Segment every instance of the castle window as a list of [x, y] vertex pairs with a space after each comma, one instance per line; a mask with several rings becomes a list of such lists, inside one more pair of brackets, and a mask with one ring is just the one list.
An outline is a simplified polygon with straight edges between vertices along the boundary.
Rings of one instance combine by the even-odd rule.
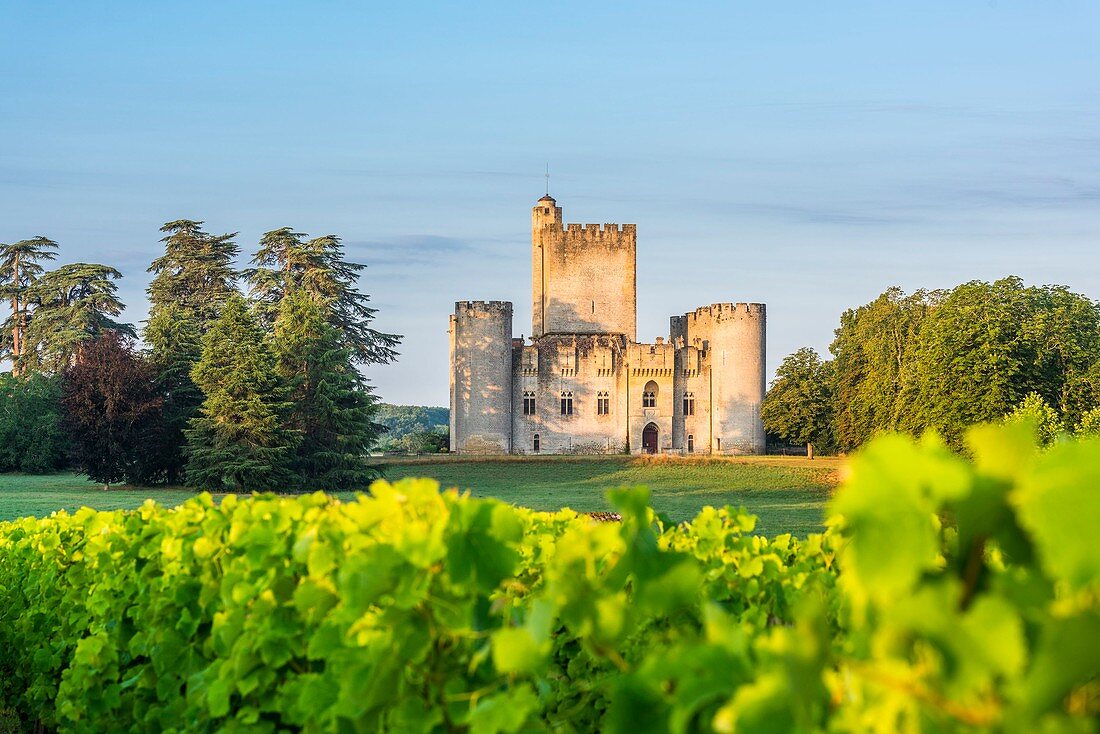
[[695, 397], [693, 392], [688, 392], [684, 394], [683, 403], [683, 412], [685, 416], [690, 416], [695, 414]]
[[533, 436], [533, 453], [540, 453], [540, 436], [537, 432]]
[[597, 409], [598, 415], [609, 415], [610, 411], [610, 405], [609, 394], [605, 390], [597, 393]]
[[687, 436], [687, 453], [694, 453], [694, 437], [692, 433]]
[[657, 383], [651, 380], [647, 382], [644, 388], [642, 399], [642, 404], [643, 408], [655, 408], [658, 389]]
[[523, 415], [535, 415], [535, 396], [534, 392], [526, 391], [523, 394]]
[[561, 394], [560, 404], [561, 408], [561, 415], [566, 416], [571, 416], [573, 413], [573, 395], [572, 391], [563, 391]]

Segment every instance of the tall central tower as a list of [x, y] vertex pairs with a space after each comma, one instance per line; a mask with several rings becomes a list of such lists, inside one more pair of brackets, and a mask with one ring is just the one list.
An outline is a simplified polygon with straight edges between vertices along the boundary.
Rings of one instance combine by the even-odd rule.
[[532, 212], [532, 295], [533, 313], [532, 336], [539, 337], [548, 334], [621, 334], [631, 341], [636, 340], [636, 225], [563, 224], [562, 208], [547, 194], [537, 202]]

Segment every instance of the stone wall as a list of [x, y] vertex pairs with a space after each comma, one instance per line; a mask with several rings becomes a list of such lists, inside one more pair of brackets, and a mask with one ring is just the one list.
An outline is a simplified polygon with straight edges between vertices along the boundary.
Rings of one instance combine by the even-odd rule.
[[512, 448], [512, 303], [496, 301], [458, 301], [450, 321], [451, 367], [451, 423], [452, 451], [463, 453], [509, 453]]
[[553, 199], [546, 197], [532, 210], [533, 320], [532, 335], [536, 337], [546, 334], [623, 334], [630, 341], [636, 340], [636, 225], [562, 224], [561, 208], [555, 206]]
[[766, 312], [764, 304], [722, 303], [699, 308], [683, 316], [671, 318], [671, 337], [700, 350], [702, 362], [709, 370], [709, 390], [711, 438], [710, 446], [713, 453], [751, 454], [763, 453], [765, 449], [765, 436], [760, 414], [760, 406], [766, 391], [765, 354], [766, 330]]

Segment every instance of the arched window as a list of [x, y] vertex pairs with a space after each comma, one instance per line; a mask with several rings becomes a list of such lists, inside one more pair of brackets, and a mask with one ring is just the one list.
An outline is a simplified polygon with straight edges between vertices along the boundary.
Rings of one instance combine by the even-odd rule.
[[523, 415], [535, 415], [535, 393], [532, 391], [525, 391], [523, 394]]
[[560, 404], [561, 408], [561, 415], [566, 416], [571, 416], [573, 413], [573, 391], [562, 391]]
[[687, 439], [687, 453], [694, 453], [694, 438], [693, 434], [688, 434]]
[[540, 434], [536, 433], [533, 436], [533, 453], [540, 453]]
[[695, 411], [695, 397], [693, 392], [685, 392], [683, 399], [683, 414], [686, 416], [694, 415]]
[[659, 388], [655, 381], [650, 380], [646, 384], [643, 391], [642, 402], [643, 408], [656, 408], [656, 400]]
[[597, 393], [597, 409], [598, 415], [609, 415], [610, 411], [610, 406], [609, 393], [605, 391], [601, 391]]

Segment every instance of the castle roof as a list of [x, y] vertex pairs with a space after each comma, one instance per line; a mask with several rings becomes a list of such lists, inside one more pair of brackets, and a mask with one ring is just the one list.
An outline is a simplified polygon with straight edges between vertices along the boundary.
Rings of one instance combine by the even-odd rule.
[[556, 200], [548, 194], [547, 194], [538, 200], [540, 202], [547, 202], [556, 203]]

